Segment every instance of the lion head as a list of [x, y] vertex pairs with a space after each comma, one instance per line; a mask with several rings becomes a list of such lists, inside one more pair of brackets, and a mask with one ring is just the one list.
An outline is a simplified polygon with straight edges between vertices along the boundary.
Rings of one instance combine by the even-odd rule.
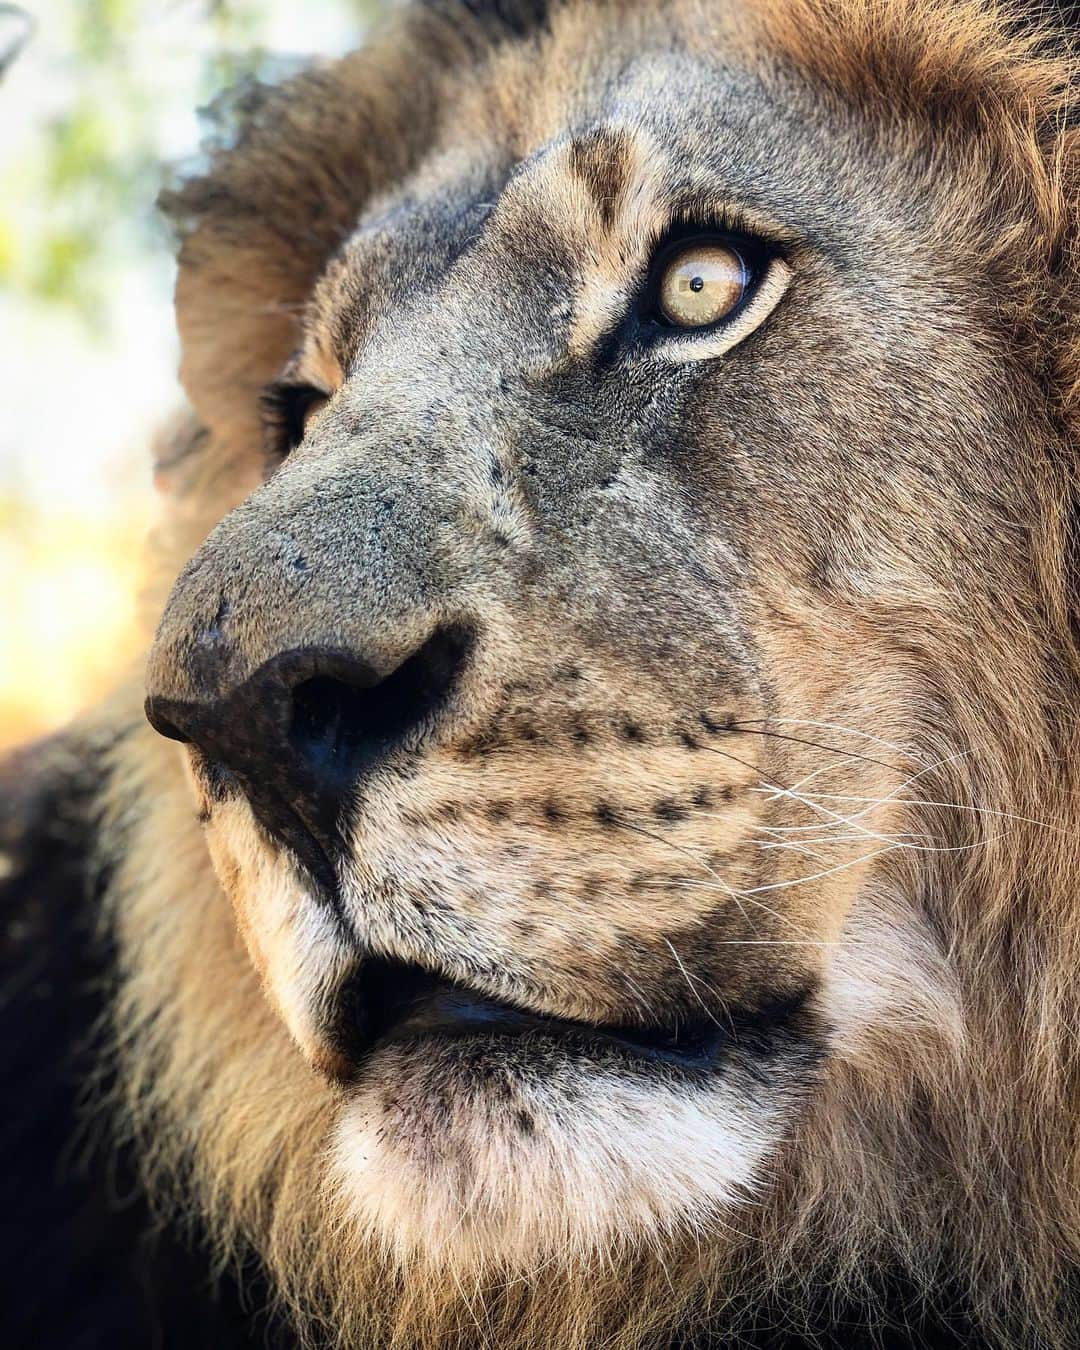
[[186, 384], [202, 433], [159, 547], [172, 587], [149, 659], [147, 715], [177, 747], [140, 736], [124, 779], [137, 827], [114, 890], [125, 980], [116, 1013], [130, 1109], [159, 1168], [195, 1195], [222, 1240], [253, 1242], [298, 1312], [347, 1344], [639, 1345], [772, 1298], [797, 1311], [816, 1280], [844, 1290], [897, 1277], [928, 1296], [948, 1286], [983, 1330], [1057, 1325], [1077, 1244], [1075, 908], [1076, 665], [1070, 520], [1074, 467], [1076, 145], [1065, 114], [1072, 72], [1057, 43], [989, 7], [943, 0], [568, 1], [554, 5], [409, 8], [363, 52], [244, 99], [239, 133], [167, 201], [182, 236], [177, 303]]

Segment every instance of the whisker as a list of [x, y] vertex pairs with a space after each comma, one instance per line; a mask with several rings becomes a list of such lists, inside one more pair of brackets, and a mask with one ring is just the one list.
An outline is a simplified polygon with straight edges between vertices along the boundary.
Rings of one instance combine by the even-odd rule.
[[787, 888], [824, 878], [895, 850], [895, 846], [891, 845], [885, 848], [873, 851], [819, 872], [780, 882], [766, 884], [741, 893], [744, 899], [749, 895]]
[[848, 767], [846, 761], [837, 761], [833, 763], [821, 766], [790, 785], [790, 790], [795, 791], [801, 790], [805, 785], [817, 778], [839, 769]]
[[[818, 880], [883, 855], [896, 851], [896, 846], [891, 845], [883, 849], [879, 849], [815, 873], [778, 882], [770, 883], [738, 892], [741, 898], [751, 900], [755, 895], [788, 888]], [[712, 889], [707, 882], [684, 881], [678, 884], [687, 889]]]
[[740, 725], [758, 722], [770, 722], [779, 725], [796, 725], [809, 726], [856, 736], [875, 743], [904, 755], [910, 755], [909, 748], [889, 741], [861, 730], [844, 725], [810, 719], [769, 717], [757, 719], [743, 719]]
[[[898, 850], [928, 853], [961, 853], [984, 847], [1008, 836], [1007, 832], [965, 844], [955, 845], [939, 845], [911, 843], [902, 838], [883, 835], [871, 836], [883, 842], [891, 843]], [[805, 852], [805, 848], [797, 841], [759, 844], [762, 850], [779, 850], [792, 849]], [[818, 836], [816, 841], [830, 844], [852, 842], [866, 838], [865, 834], [826, 837]]]
[[[803, 796], [791, 788], [786, 788], [781, 785], [770, 783], [766, 778], [761, 778], [764, 787], [753, 791], [768, 791], [774, 800], [776, 796], [784, 796], [801, 803], [811, 810], [821, 814], [832, 816], [835, 821], [860, 829], [853, 818], [848, 818], [819, 805], [815, 801]], [[753, 769], [760, 774], [760, 769], [753, 766], [739, 757], [716, 747], [703, 747], [744, 766]], [[921, 775], [917, 774], [909, 778], [896, 789], [897, 792]], [[867, 829], [866, 833], [869, 838], [882, 838]], [[825, 794], [812, 794], [817, 797]], [[920, 772], [928, 772], [929, 768]], [[739, 892], [745, 896], [746, 892]]]
[[[731, 898], [748, 924], [752, 922], [743, 905], [744, 899], [771, 917], [798, 930], [797, 924], [788, 917], [772, 909], [763, 902], [754, 899], [750, 893], [734, 889], [701, 857], [690, 850], [648, 830], [624, 820], [616, 821], [620, 827], [639, 834], [688, 858], [699, 868], [714, 880], [715, 884], [708, 889], [721, 891]], [[704, 885], [708, 883], [689, 883]]]
[[[759, 823], [752, 826], [757, 833], [772, 836], [771, 840], [761, 846], [796, 844], [824, 844], [842, 841], [849, 842], [868, 837], [875, 837], [894, 842], [916, 841], [939, 842], [940, 836], [921, 831], [907, 831], [888, 834], [875, 833], [862, 826], [856, 826], [851, 832], [841, 833], [841, 823], [832, 822], [808, 824], [801, 826], [772, 826]], [[824, 828], [831, 833], [814, 833], [810, 839], [799, 839], [792, 837], [802, 831], [819, 831]]]
[[642, 1009], [654, 1022], [659, 1020], [656, 1013], [634, 980], [623, 970], [613, 967], [620, 978], [634, 993]]
[[734, 901], [749, 924], [750, 920], [743, 909], [737, 892], [721, 878], [700, 855], [642, 827], [621, 819], [616, 822], [620, 827], [642, 835], [654, 842], [659, 843], [686, 857], [699, 868], [715, 879], [718, 888], [723, 889]]
[[[767, 791], [771, 793], [770, 800], [775, 800], [777, 796], [783, 796], [798, 802], [819, 815], [825, 815], [832, 818], [823, 824], [786, 827], [777, 827], [788, 832], [814, 830], [834, 829], [839, 825], [846, 825], [860, 832], [864, 837], [885, 840], [887, 837], [858, 824], [856, 817], [849, 817], [820, 805], [818, 800], [825, 794], [812, 794], [808, 796], [766, 783], [764, 789], [754, 789], [754, 791]], [[824, 836], [814, 836], [816, 842]]]
[[775, 739], [803, 745], [841, 755], [845, 758], [858, 760], [899, 772], [898, 766], [883, 760], [809, 739], [769, 730], [751, 728], [742, 723], [733, 723], [732, 728], [742, 734], [765, 736]]
[[[897, 803], [940, 808], [1004, 819], [1038, 826], [1055, 832], [1072, 835], [1075, 831], [1070, 828], [1047, 821], [997, 809], [970, 804], [919, 798], [902, 798], [889, 796], [876, 798], [844, 794], [812, 794], [822, 800], [861, 802], [871, 802], [867, 810], [891, 800]], [[775, 827], [779, 829], [828, 829], [827, 825]], [[754, 791], [763, 791], [763, 789], [750, 789]], [[856, 814], [862, 815], [865, 811]]]
[[696, 989], [690, 975], [672, 943], [665, 937], [664, 942], [669, 948], [683, 976], [695, 999], [712, 1022], [722, 1029], [722, 1025], [701, 998]]
[[[842, 800], [842, 795], [818, 793], [795, 797], [810, 809], [822, 814], [832, 816], [834, 821], [841, 822], [860, 828], [855, 822], [878, 806], [890, 801], [904, 801], [896, 795], [921, 778], [941, 767], [966, 756], [973, 751], [956, 751], [911, 775], [882, 797], [860, 797], [853, 800], [869, 802], [868, 806], [850, 816], [844, 816], [814, 803], [834, 797]], [[783, 831], [822, 830], [831, 828], [830, 821], [816, 825], [779, 827]], [[776, 795], [789, 795], [786, 790], [766, 784], [763, 789], [751, 789], [758, 792], [769, 791], [774, 799]]]

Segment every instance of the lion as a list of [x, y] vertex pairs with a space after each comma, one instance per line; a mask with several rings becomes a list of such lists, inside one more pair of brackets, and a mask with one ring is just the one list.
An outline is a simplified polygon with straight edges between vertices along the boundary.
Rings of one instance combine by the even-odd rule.
[[730, 1345], [1075, 1346], [1080, 1230], [1080, 747], [1077, 577], [1078, 155], [1070, 42], [1045, 19], [974, 0], [445, 0], [401, 7], [360, 51], [230, 101], [201, 171], [164, 195], [180, 243], [176, 307], [189, 409], [167, 435], [166, 493], [144, 600], [148, 658], [103, 707], [9, 765], [7, 803], [7, 1215], [19, 1218], [7, 1268], [20, 1345], [177, 1344], [524, 1349]]

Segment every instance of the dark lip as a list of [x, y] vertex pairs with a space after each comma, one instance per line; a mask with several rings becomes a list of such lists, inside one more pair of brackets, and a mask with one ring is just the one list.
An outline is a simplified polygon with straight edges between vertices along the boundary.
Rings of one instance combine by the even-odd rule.
[[545, 1038], [590, 1049], [611, 1048], [637, 1059], [687, 1070], [705, 1070], [716, 1065], [735, 1046], [769, 1053], [777, 1031], [793, 1030], [802, 1015], [809, 992], [803, 988], [793, 995], [770, 999], [753, 1009], [726, 1010], [723, 1016], [682, 1019], [665, 1027], [594, 1023], [545, 1015], [488, 996], [413, 965], [377, 958], [366, 959], [341, 992], [328, 1039], [355, 1077], [371, 1056], [384, 1047], [431, 1038], [443, 1040]]

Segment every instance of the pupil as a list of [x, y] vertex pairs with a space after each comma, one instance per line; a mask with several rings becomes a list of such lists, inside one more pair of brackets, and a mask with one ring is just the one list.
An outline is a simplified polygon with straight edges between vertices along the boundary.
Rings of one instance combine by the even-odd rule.
[[689, 285], [692, 292], [698, 293], [702, 291], [704, 287], [704, 279], [700, 276], [695, 276], [691, 278]]

